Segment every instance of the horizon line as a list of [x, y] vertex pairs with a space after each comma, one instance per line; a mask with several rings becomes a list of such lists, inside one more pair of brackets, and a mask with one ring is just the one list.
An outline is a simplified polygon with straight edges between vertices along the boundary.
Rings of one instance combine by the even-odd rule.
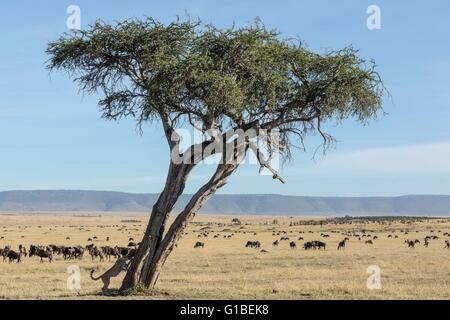
[[[450, 194], [413, 194], [389, 195], [347, 196], [331, 195], [327, 196], [307, 195], [281, 194], [277, 193], [217, 193], [213, 195], [230, 196], [265, 196], [270, 195], [274, 196], [291, 197], [298, 197], [321, 198], [396, 198], [416, 196], [450, 196]], [[124, 194], [147, 195], [156, 195], [160, 193], [156, 192], [134, 192], [111, 190], [78, 189], [14, 189], [10, 190], [0, 190], [0, 194], [2, 193], [15, 192], [78, 192], [99, 192], [120, 193]], [[193, 195], [193, 193], [184, 193], [181, 195]]]

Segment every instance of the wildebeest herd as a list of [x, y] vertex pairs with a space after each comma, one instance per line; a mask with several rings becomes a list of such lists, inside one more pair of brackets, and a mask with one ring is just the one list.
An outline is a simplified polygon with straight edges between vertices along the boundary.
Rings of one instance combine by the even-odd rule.
[[[366, 230], [362, 230], [359, 232], [348, 232], [330, 231], [330, 233], [336, 233], [345, 236], [342, 240], [338, 242], [337, 250], [345, 250], [347, 242], [349, 242], [351, 237], [361, 242], [365, 237], [364, 244], [369, 245], [374, 245], [381, 235], [372, 235]], [[272, 242], [272, 247], [278, 247], [283, 241], [288, 242], [291, 249], [297, 249], [297, 243], [291, 240], [286, 230], [278, 231], [278, 232], [273, 231], [271, 236], [278, 236], [284, 234], [280, 238]], [[325, 250], [327, 246], [325, 242], [318, 240], [314, 240], [312, 241], [305, 241], [302, 245], [303, 250]], [[259, 249], [262, 247], [262, 243], [257, 240], [248, 240], [245, 244], [245, 248], [254, 248]], [[421, 241], [417, 239], [413, 240], [406, 239], [404, 242], [410, 248], [415, 248], [416, 245], [421, 244]], [[428, 247], [430, 243], [430, 240], [437, 240], [440, 238], [435, 235], [427, 235], [424, 239], [424, 246]], [[200, 230], [198, 237], [207, 238], [211, 234], [207, 231]], [[195, 242], [194, 248], [205, 248], [205, 242]], [[387, 236], [388, 239], [399, 239], [398, 235], [390, 233]], [[450, 249], [450, 240], [445, 240], [443, 248]], [[241, 231], [234, 231], [236, 232], [228, 235], [223, 235], [223, 238], [230, 238]], [[329, 238], [331, 235], [323, 232], [319, 235], [324, 238]], [[301, 231], [298, 233], [305, 233], [314, 234], [314, 231]], [[405, 230], [401, 230], [399, 231], [406, 236], [409, 232]], [[222, 235], [218, 234], [213, 235], [213, 238], [218, 238]], [[304, 241], [304, 237], [300, 236], [297, 241]], [[445, 236], [450, 237], [450, 233], [446, 232], [442, 235]], [[269, 252], [264, 249], [261, 249], [261, 252]], [[257, 235], [256, 231], [251, 234]], [[434, 233], [434, 229], [429, 232]], [[242, 232], [242, 234], [246, 234], [248, 232]], [[440, 229], [437, 233], [441, 233]], [[373, 234], [375, 231], [371, 230]], [[291, 234], [293, 231], [289, 231]], [[185, 235], [188, 234], [186, 231]]]
[[10, 245], [0, 248], [0, 254], [3, 258], [3, 261], [16, 262], [18, 263], [22, 261], [22, 257], [27, 257], [31, 258], [35, 256], [40, 258], [41, 263], [46, 259], [50, 262], [52, 262], [55, 256], [62, 256], [64, 260], [82, 259], [85, 253], [89, 255], [93, 261], [98, 258], [100, 262], [107, 260], [111, 260], [111, 257], [117, 258], [122, 257], [129, 259], [134, 257], [138, 244], [130, 242], [127, 247], [113, 246], [102, 246], [98, 247], [92, 243], [85, 246], [77, 245], [79, 246], [72, 246], [56, 245], [52, 244], [48, 245], [30, 245], [28, 252], [24, 246], [19, 245], [18, 250], [12, 250]]

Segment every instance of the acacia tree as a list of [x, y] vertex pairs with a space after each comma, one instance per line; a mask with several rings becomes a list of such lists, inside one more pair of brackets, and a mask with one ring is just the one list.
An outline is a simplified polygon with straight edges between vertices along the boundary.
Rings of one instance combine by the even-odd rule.
[[[323, 123], [340, 123], [349, 117], [363, 124], [376, 116], [382, 105], [383, 87], [373, 62], [368, 62], [359, 57], [358, 52], [350, 47], [321, 54], [315, 53], [293, 41], [281, 39], [277, 31], [267, 29], [258, 22], [246, 27], [221, 29], [195, 21], [177, 21], [165, 25], [150, 17], [143, 20], [130, 20], [113, 24], [98, 22], [86, 29], [67, 33], [48, 45], [48, 69], [65, 69], [84, 92], [102, 94], [99, 104], [103, 117], [110, 120], [119, 120], [126, 117], [134, 118], [140, 128], [144, 123], [157, 121], [161, 123], [171, 154], [167, 177], [164, 187], [152, 209], [147, 228], [121, 286], [122, 292], [140, 283], [150, 288], [154, 288], [164, 263], [189, 222], [210, 197], [227, 182], [248, 152], [254, 152], [261, 168], [269, 169], [275, 179], [285, 182], [270, 164], [271, 157], [276, 152], [288, 159], [292, 147], [303, 146], [303, 139], [309, 135], [320, 135], [326, 148], [333, 140], [333, 136], [323, 130]], [[196, 165], [209, 156], [220, 157], [212, 176], [192, 197], [170, 226], [166, 228], [169, 215], [184, 189], [190, 173]], [[205, 133], [205, 140], [181, 151], [176, 128], [194, 127]], [[265, 141], [264, 152], [254, 141], [255, 136]], [[271, 132], [277, 131], [277, 139], [272, 138]]]

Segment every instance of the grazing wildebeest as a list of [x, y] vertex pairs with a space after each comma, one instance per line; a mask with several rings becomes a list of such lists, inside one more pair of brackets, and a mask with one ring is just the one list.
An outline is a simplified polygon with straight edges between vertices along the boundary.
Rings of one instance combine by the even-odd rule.
[[261, 244], [259, 241], [247, 241], [246, 245], [244, 246], [247, 247], [256, 248], [260, 248]]
[[373, 244], [372, 240], [368, 240], [364, 242], [367, 244], [371, 244], [372, 245]]
[[42, 246], [30, 245], [29, 253], [29, 257], [31, 257], [35, 255], [39, 257], [40, 257], [41, 262], [43, 262], [43, 258], [48, 258], [50, 263], [51, 261], [52, 263], [53, 255], [53, 254], [49, 246], [45, 248]]
[[134, 242], [129, 242], [128, 245], [128, 247], [135, 247], [138, 245]]
[[74, 249], [71, 247], [64, 247], [63, 251], [62, 252], [63, 256], [65, 260], [72, 259], [72, 258], [74, 255]]
[[299, 237], [298, 239], [299, 241], [303, 241], [304, 240], [303, 237]]
[[319, 251], [322, 247], [325, 251], [326, 247], [326, 244], [324, 242], [318, 241], [317, 240], [315, 241], [306, 242], [304, 245], [304, 249], [306, 250], [311, 249], [319, 249]]
[[61, 252], [62, 253], [65, 260], [75, 258], [82, 259], [82, 258], [84, 254], [84, 248], [80, 246], [75, 246], [77, 247], [64, 247], [60, 248]]
[[312, 249], [314, 248], [314, 244], [313, 246], [312, 242], [307, 242], [305, 243], [304, 244], [304, 249], [307, 250]]
[[9, 263], [14, 262], [12, 261], [17, 260], [17, 263], [21, 262], [21, 256], [20, 252], [18, 253], [12, 250], [9, 250], [7, 254], [7, 258], [9, 259]]
[[445, 244], [444, 248], [446, 249], [450, 249], [450, 241], [449, 240], [445, 240]]
[[408, 244], [409, 249], [410, 248], [414, 248], [415, 246], [415, 241], [409, 240], [408, 239], [404, 241], [406, 242], [404, 243]]
[[74, 257], [77, 258], [82, 259], [82, 258], [84, 254], [84, 248], [81, 246], [77, 246], [75, 247], [74, 248]]
[[315, 240], [317, 241], [312, 241], [312, 242], [314, 246], [314, 248], [316, 248], [320, 250], [322, 247], [325, 251], [326, 247], [326, 244], [323, 242], [319, 241]]
[[52, 252], [58, 254], [58, 255], [62, 254], [65, 248], [64, 246], [59, 246], [51, 244], [48, 247], [50, 248]]
[[194, 246], [194, 248], [204, 248], [204, 243], [202, 242], [196, 242]]
[[291, 241], [290, 243], [290, 247], [291, 249], [295, 249], [296, 247], [296, 245], [294, 241]]
[[120, 252], [117, 246], [113, 248], [114, 247], [107, 246], [103, 246], [105, 247], [101, 247], [102, 251], [108, 260], [111, 260], [111, 256], [115, 256], [113, 257], [118, 258], [120, 257]]
[[272, 245], [274, 246], [278, 246], [279, 242], [277, 239], [276, 241], [274, 241]]
[[100, 262], [104, 261], [104, 255], [102, 251], [100, 250], [95, 246], [93, 247], [91, 247], [90, 251], [89, 249], [89, 253], [91, 256], [93, 262], [94, 260], [94, 258], [99, 257], [100, 261]]

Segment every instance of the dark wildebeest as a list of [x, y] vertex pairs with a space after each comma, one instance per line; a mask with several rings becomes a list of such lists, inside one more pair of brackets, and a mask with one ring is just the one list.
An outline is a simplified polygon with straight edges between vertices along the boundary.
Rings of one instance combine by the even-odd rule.
[[0, 254], [3, 258], [3, 261], [5, 261], [8, 253], [11, 249], [10, 250], [10, 246], [5, 246], [4, 249], [0, 249]]
[[74, 256], [74, 250], [75, 252], [74, 248], [70, 247], [64, 247], [63, 251], [62, 252], [63, 256], [65, 260], [72, 259]]
[[373, 244], [372, 240], [368, 240], [364, 242], [367, 244], [371, 244], [372, 245]]
[[74, 257], [77, 258], [81, 259], [83, 258], [84, 252], [85, 251], [83, 247], [81, 246], [77, 246], [73, 248], [74, 250]]
[[111, 260], [111, 256], [113, 256], [116, 258], [120, 257], [120, 252], [117, 246], [113, 248], [114, 247], [106, 246], [105, 247], [101, 247], [102, 251], [105, 255], [108, 260]]
[[17, 260], [17, 262], [18, 264], [21, 260], [21, 256], [20, 252], [18, 253], [12, 250], [9, 250], [7, 254], [7, 258], [9, 259], [9, 263], [14, 262], [12, 261]]
[[278, 246], [279, 242], [277, 239], [276, 241], [274, 241], [272, 245], [274, 246]]
[[446, 249], [450, 249], [450, 241], [449, 240], [445, 240], [445, 244], [444, 248]]
[[326, 244], [323, 242], [319, 241], [315, 240], [317, 241], [312, 241], [312, 243], [314, 247], [315, 250], [316, 248], [320, 250], [322, 247], [325, 251], [326, 247]]
[[204, 248], [204, 243], [202, 242], [196, 242], [194, 246], [194, 248]]
[[343, 239], [345, 240], [340, 241], [338, 245], [337, 250], [345, 249], [347, 238]]
[[102, 251], [100, 250], [95, 246], [90, 248], [89, 253], [91, 256], [93, 262], [94, 260], [94, 258], [99, 257], [100, 261], [100, 262], [104, 261], [104, 255]]
[[291, 241], [290, 243], [290, 247], [291, 249], [295, 249], [296, 247], [296, 245], [294, 241]]
[[52, 252], [58, 254], [58, 255], [62, 254], [65, 248], [65, 246], [59, 246], [51, 244], [48, 247], [50, 248]]
[[41, 262], [43, 262], [43, 258], [48, 258], [50, 263], [51, 261], [52, 263], [53, 255], [51, 249], [48, 247], [44, 249], [43, 247], [39, 246], [31, 245], [29, 251], [29, 257], [31, 257], [35, 255], [39, 257], [40, 257]]
[[248, 241], [245, 246], [246, 247], [256, 248], [260, 248], [261, 244], [259, 241]]
[[409, 240], [405, 240], [405, 243], [408, 244], [409, 249], [410, 248], [414, 248], [415, 246], [415, 241]]

